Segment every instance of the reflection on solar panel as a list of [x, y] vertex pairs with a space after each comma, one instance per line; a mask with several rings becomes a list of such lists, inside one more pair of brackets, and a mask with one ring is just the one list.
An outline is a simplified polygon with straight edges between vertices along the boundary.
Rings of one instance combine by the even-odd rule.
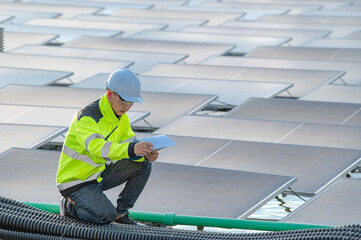
[[[12, 51], [13, 53], [30, 54], [36, 54], [50, 56], [75, 57], [80, 57], [90, 59], [117, 60], [135, 62], [129, 68], [136, 73], [140, 73], [154, 66], [159, 63], [175, 63], [182, 60], [187, 57], [186, 55], [176, 54], [152, 53], [137, 52], [108, 50], [87, 49], [83, 48], [60, 47], [52, 46], [25, 45], [16, 49]], [[104, 80], [102, 83], [102, 90], [104, 87]]]
[[307, 59], [337, 61], [361, 61], [361, 49], [353, 49], [331, 48], [323, 48], [301, 47], [272, 47], [262, 46], [247, 54], [246, 57], [274, 58], [299, 59]]
[[146, 24], [144, 23], [161, 24], [165, 24], [167, 25], [166, 30], [169, 31], [177, 31], [185, 27], [190, 25], [194, 26], [203, 25], [207, 23], [207, 20], [187, 19], [175, 19], [155, 18], [157, 17], [151, 18], [133, 17], [129, 16], [125, 17], [117, 16], [110, 16], [104, 15], [106, 16], [98, 15], [79, 15], [73, 18], [76, 19], [84, 20], [99, 21], [120, 22], [137, 23], [141, 23]]
[[361, 80], [359, 76], [361, 75], [361, 62], [341, 61], [317, 60], [307, 60], [285, 59], [281, 59], [277, 57], [273, 58], [266, 56], [261, 58], [253, 57], [248, 57], [236, 58], [229, 56], [213, 56], [202, 62], [202, 64], [209, 65], [227, 66], [250, 67], [280, 68], [289, 69], [302, 69], [315, 70], [313, 69], [330, 71], [339, 70], [347, 73], [339, 80], [334, 83], [343, 84], [345, 82], [350, 85], [361, 85]]
[[[71, 77], [71, 81], [76, 82], [84, 79], [93, 75], [97, 73], [102, 72], [110, 73], [118, 69], [127, 67], [132, 64], [131, 62], [121, 61], [100, 60], [92, 59], [77, 58], [67, 57], [60, 57], [46, 56], [25, 54], [5, 53], [0, 55], [0, 66], [9, 67], [22, 67], [27, 68], [47, 70], [65, 71], [69, 71], [75, 74]], [[69, 83], [69, 80], [63, 82], [70, 84]]]
[[167, 26], [163, 24], [155, 24], [123, 23], [110, 22], [92, 21], [81, 20], [65, 19], [33, 19], [25, 23], [27, 25], [43, 26], [54, 27], [81, 28], [79, 29], [100, 29], [107, 30], [122, 31], [122, 37], [126, 37], [134, 34], [141, 31], [146, 30], [161, 30]]
[[321, 38], [327, 36], [331, 31], [313, 30], [302, 30], [294, 29], [296, 30], [288, 29], [268, 29], [258, 28], [252, 29], [248, 28], [219, 26], [211, 27], [213, 26], [188, 26], [180, 30], [183, 32], [207, 33], [220, 34], [244, 35], [257, 36], [277, 37], [282, 36], [286, 36], [292, 38], [287, 44], [294, 46], [298, 46], [314, 38]]
[[301, 100], [321, 101], [334, 102], [354, 103], [361, 104], [361, 86], [353, 86], [333, 85], [325, 85], [321, 87], [301, 98]]
[[[165, 77], [139, 76], [141, 83], [142, 90], [145, 91], [181, 93], [200, 94], [213, 94], [219, 96], [218, 100], [227, 104], [236, 105], [240, 104], [249, 97], [256, 96], [265, 98], [274, 96], [281, 92], [286, 90], [292, 86], [291, 84], [271, 83], [235, 81], [200, 79], [179, 78]], [[81, 88], [90, 88], [97, 89], [104, 88], [104, 83], [108, 77], [108, 74], [98, 74], [94, 76], [72, 85], [70, 87]]]
[[262, 45], [271, 46], [280, 46], [291, 40], [289, 37], [271, 37], [251, 36], [247, 36], [224, 34], [198, 33], [177, 32], [159, 31], [155, 31], [147, 30], [128, 37], [134, 39], [162, 40], [172, 41], [193, 42], [223, 44], [234, 44], [237, 46], [230, 51], [231, 52], [237, 54], [244, 54], [251, 51], [257, 47]]
[[61, 134], [66, 131], [66, 128], [62, 127], [37, 126], [33, 125], [24, 125], [14, 124], [0, 123], [0, 132], [2, 133], [0, 136], [0, 145], [2, 150], [8, 149], [12, 147], [33, 148], [41, 146], [49, 141], [53, 138]]
[[[317, 193], [339, 178], [345, 175], [361, 161], [361, 151], [345, 149], [329, 148], [269, 143], [238, 141], [233, 141], [218, 139], [203, 138], [168, 135], [178, 145], [161, 150], [157, 162], [162, 162], [220, 168], [224, 169], [237, 170], [270, 174], [294, 176], [297, 177], [297, 182], [291, 186], [293, 191], [307, 195], [312, 195]], [[152, 134], [136, 133], [137, 137], [146, 137]]]
[[[258, 119], [282, 121], [303, 122], [348, 125], [348, 120], [357, 114], [361, 112], [361, 104], [338, 103], [294, 100], [282, 99], [274, 99], [250, 98], [241, 105], [231, 110], [227, 115], [227, 117], [234, 118], [239, 118]], [[358, 126], [361, 126], [361, 122], [359, 122]]]
[[[31, 106], [17, 105], [10, 105], [0, 104], [0, 112], [2, 113], [0, 117], [0, 122], [6, 123], [25, 124], [37, 125], [50, 126], [61, 126], [68, 127], [74, 116], [79, 109], [80, 108], [72, 108], [50, 107]], [[135, 124], [134, 123], [148, 116], [149, 116], [149, 112], [136, 112], [132, 111], [127, 113], [131, 123]]]
[[56, 71], [38, 70], [32, 69], [14, 68], [0, 67], [0, 74], [1, 78], [0, 87], [1, 88], [9, 84], [18, 84], [41, 85], [49, 85], [61, 79], [67, 78], [73, 74], [72, 72]]
[[17, 32], [13, 32], [6, 28], [7, 29], [6, 36], [6, 45], [5, 50], [8, 51], [12, 50], [25, 44], [43, 44], [51, 41], [57, 38], [57, 34], [44, 34], [36, 33], [30, 32], [32, 33]]
[[361, 149], [361, 127], [333, 125], [314, 124], [304, 123], [284, 122], [265, 120], [254, 120], [213, 117], [183, 116], [182, 118], [157, 131], [158, 134], [164, 134], [184, 136], [202, 137], [222, 139], [254, 141], [266, 142], [283, 143], [313, 146], [321, 146], [341, 148]]
[[145, 52], [174, 53], [183, 54], [189, 55], [185, 61], [187, 63], [197, 63], [213, 55], [221, 55], [226, 53], [235, 46], [234, 45], [226, 44], [216, 44], [196, 43], [192, 43], [169, 41], [144, 40], [138, 39], [112, 38], [96, 37], [84, 36], [76, 39], [65, 45], [65, 46], [86, 48], [116, 50], [136, 51]]
[[282, 221], [287, 222], [302, 223], [334, 226], [358, 223], [361, 212], [359, 205], [359, 200], [361, 196], [361, 180], [357, 179], [341, 179], [331, 187], [319, 195], [314, 198], [282, 220]]
[[[296, 181], [294, 177], [275, 175], [211, 168], [154, 162], [152, 166], [152, 173], [145, 188], [133, 209], [137, 211], [154, 212], [162, 213], [167, 212], [172, 212], [183, 215], [190, 215], [220, 217], [235, 218], [240, 217], [244, 218], [248, 216], [258, 208], [272, 198]], [[116, 188], [105, 192], [114, 202], [119, 193], [120, 188]]]
[[180, 18], [187, 19], [197, 19], [208, 20], [207, 25], [218, 25], [226, 21], [233, 20], [237, 20], [245, 14], [243, 13], [221, 13], [213, 12], [191, 11], [184, 11], [178, 10], [174, 11], [170, 10], [133, 10], [123, 9], [113, 14], [113, 16], [120, 16], [124, 17], [128, 16], [135, 17], [140, 17], [144, 18], [147, 17], [151, 17], [171, 19], [176, 19]]
[[239, 80], [263, 82], [292, 83], [295, 85], [289, 89], [288, 93], [283, 93], [278, 96], [285, 96], [289, 97], [289, 92], [293, 97], [299, 97], [304, 95], [324, 84], [333, 82], [342, 76], [345, 72], [337, 71], [300, 70], [297, 69], [255, 68], [231, 67], [223, 66], [217, 66], [173, 64], [158, 64], [158, 65], [142, 73], [142, 75], [173, 77], [194, 78], [219, 79], [230, 80]]
[[302, 45], [307, 47], [328, 48], [341, 48], [339, 47], [346, 48], [357, 49], [361, 49], [361, 40], [355, 39], [357, 40], [351, 39], [338, 39], [335, 38], [331, 39], [313, 39]]
[[[0, 104], [8, 104], [29, 105], [55, 107], [63, 107], [82, 108], [92, 102], [101, 97], [105, 92], [105, 90], [91, 89], [83, 89], [59, 87], [45, 87], [9, 85], [0, 90]], [[132, 110], [135, 111], [143, 111], [152, 113], [146, 120], [155, 128], [162, 127], [185, 114], [191, 114], [205, 107], [217, 98], [215, 95], [184, 94], [170, 93], [142, 92], [143, 103], [133, 105]], [[149, 126], [145, 123], [140, 122], [133, 125], [142, 128], [149, 129]], [[18, 96], [17, 98], [13, 98], [10, 96]], [[47, 98], [47, 102], [43, 100]]]

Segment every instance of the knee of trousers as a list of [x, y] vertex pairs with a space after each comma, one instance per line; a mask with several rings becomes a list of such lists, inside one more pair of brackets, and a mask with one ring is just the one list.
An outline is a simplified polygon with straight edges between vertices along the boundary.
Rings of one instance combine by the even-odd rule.
[[97, 216], [95, 216], [95, 221], [100, 224], [109, 224], [115, 220], [118, 214], [115, 208], [113, 208], [102, 212], [102, 213]]

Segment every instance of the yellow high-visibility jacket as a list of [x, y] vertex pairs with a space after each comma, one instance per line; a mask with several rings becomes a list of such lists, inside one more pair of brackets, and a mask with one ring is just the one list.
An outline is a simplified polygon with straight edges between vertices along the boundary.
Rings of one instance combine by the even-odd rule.
[[106, 93], [100, 98], [76, 113], [71, 124], [63, 146], [58, 168], [57, 177], [57, 185], [61, 193], [66, 196], [83, 185], [101, 181], [100, 173], [104, 170], [107, 162], [112, 161], [122, 160], [145, 161], [144, 157], [134, 155], [135, 135], [131, 128], [129, 119], [126, 113], [119, 118], [115, 115], [107, 98]]

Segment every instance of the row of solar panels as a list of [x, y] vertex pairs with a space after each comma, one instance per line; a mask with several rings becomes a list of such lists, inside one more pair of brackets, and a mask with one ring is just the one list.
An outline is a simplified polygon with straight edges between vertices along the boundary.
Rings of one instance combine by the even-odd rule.
[[[361, 84], [360, 74], [361, 50], [357, 36], [361, 28], [357, 13], [343, 17], [335, 16], [345, 11], [349, 13], [356, 6], [346, 3], [324, 1], [301, 3], [272, 3], [269, 9], [262, 3], [244, 2], [180, 1], [142, 1], [153, 4], [127, 4], [127, 9], [116, 9], [125, 6], [120, 3], [72, 1], [37, 1], [25, 2], [0, 2], [0, 17], [4, 11], [12, 15], [4, 21], [7, 39], [5, 47], [8, 53], [0, 55], [0, 74], [7, 77], [0, 92], [1, 124], [4, 134], [0, 145], [4, 151], [10, 147], [35, 148], [64, 133], [75, 111], [104, 93], [104, 83], [109, 73], [118, 68], [127, 67], [140, 74], [144, 103], [134, 106], [129, 114], [135, 129], [158, 129], [155, 133], [172, 135], [178, 146], [163, 150], [146, 190], [137, 203], [135, 210], [158, 212], [175, 212], [179, 214], [226, 217], [247, 217], [260, 207], [289, 187], [302, 194], [323, 196], [331, 190], [321, 193], [358, 165], [361, 157], [361, 134], [360, 130], [361, 88], [342, 84]], [[58, 203], [59, 194], [53, 184], [59, 152], [19, 149], [12, 149], [0, 155], [0, 159], [7, 164], [3, 171], [3, 195], [21, 200]], [[219, 105], [234, 109], [224, 117], [203, 117], [194, 115], [198, 110]], [[299, 221], [322, 224], [339, 224], [354, 223], [357, 219], [345, 215], [336, 220], [320, 219]], [[20, 163], [25, 181], [20, 183], [15, 175], [10, 173]], [[36, 165], [42, 180], [28, 175], [26, 170]], [[274, 96], [298, 98], [304, 100], [273, 99]], [[107, 193], [115, 199], [119, 190], [115, 189]], [[68, 87], [43, 86], [53, 84], [72, 84]], [[48, 41], [60, 46], [44, 46]], [[151, 126], [139, 120], [145, 117]], [[52, 141], [64, 141], [61, 136]], [[224, 54], [245, 56], [219, 56]], [[262, 16], [271, 13], [279, 16]], [[350, 209], [355, 205], [351, 198]], [[35, 183], [25, 190], [28, 183]], [[36, 188], [37, 195], [30, 193]], [[289, 221], [298, 221], [289, 216]], [[20, 86], [6, 84], [27, 84]], [[332, 17], [319, 17], [325, 14]], [[9, 187], [11, 181], [15, 187]]]

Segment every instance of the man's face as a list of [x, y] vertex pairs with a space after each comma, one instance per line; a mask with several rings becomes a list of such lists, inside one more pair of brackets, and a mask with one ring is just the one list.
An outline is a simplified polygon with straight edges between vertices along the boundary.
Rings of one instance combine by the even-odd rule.
[[116, 115], [120, 116], [127, 112], [131, 108], [132, 104], [132, 103], [124, 101], [118, 94], [112, 91], [111, 90], [108, 96], [108, 99], [111, 106]]

